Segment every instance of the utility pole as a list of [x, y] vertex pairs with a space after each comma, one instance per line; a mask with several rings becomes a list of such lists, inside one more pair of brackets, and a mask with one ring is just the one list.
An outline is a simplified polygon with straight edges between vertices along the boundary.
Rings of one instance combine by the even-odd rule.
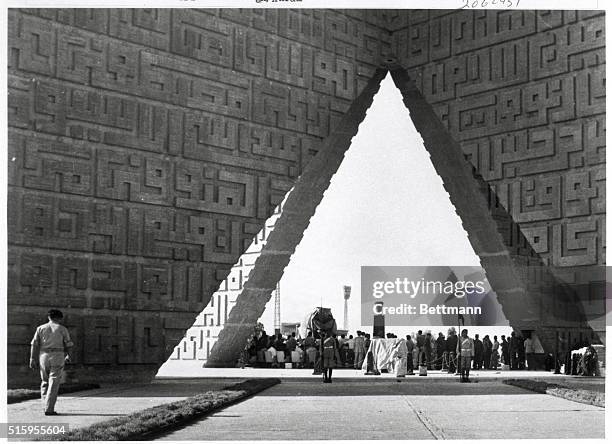
[[281, 326], [280, 303], [280, 283], [277, 283], [277, 285], [275, 291], [274, 314], [274, 325], [275, 333], [280, 333]]
[[350, 297], [351, 291], [351, 286], [345, 286], [343, 287], [344, 291], [344, 316], [343, 329], [348, 331], [348, 301]]

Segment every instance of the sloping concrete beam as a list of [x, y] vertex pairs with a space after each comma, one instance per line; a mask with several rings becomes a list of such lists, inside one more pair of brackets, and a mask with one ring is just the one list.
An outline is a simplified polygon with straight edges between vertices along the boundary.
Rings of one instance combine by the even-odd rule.
[[218, 340], [213, 347], [206, 366], [211, 367], [233, 366], [248, 337], [256, 324], [291, 258], [330, 183], [331, 179], [338, 169], [368, 109], [387, 71], [379, 68], [344, 116], [337, 129], [325, 140], [318, 154], [309, 164], [289, 195], [274, 229], [253, 268], [246, 283], [219, 336]]

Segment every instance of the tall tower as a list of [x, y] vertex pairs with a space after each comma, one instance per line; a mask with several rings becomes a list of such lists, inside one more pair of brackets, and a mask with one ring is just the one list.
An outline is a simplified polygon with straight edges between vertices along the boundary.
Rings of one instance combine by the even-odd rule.
[[350, 297], [351, 291], [351, 286], [344, 286], [344, 317], [343, 328], [344, 330], [348, 330], [348, 301]]
[[280, 283], [277, 283], [276, 289], [275, 290], [274, 313], [274, 325], [275, 333], [279, 333], [281, 328], [280, 302]]

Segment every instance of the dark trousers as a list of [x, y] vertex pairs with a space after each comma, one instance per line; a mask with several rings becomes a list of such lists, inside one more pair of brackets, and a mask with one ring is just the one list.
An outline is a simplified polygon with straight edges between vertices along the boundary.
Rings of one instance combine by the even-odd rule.
[[448, 351], [448, 373], [455, 373], [456, 369], [456, 361], [457, 357], [455, 352], [454, 351], [450, 351], [449, 353]]
[[492, 352], [490, 351], [484, 353], [483, 362], [484, 360], [484, 367], [485, 369], [489, 369], [491, 366], [491, 358]]
[[515, 351], [514, 351], [510, 353], [510, 367], [512, 370], [516, 370], [519, 369], [519, 362], [518, 353]]
[[332, 373], [333, 368], [323, 368], [323, 379], [326, 380], [331, 381]]

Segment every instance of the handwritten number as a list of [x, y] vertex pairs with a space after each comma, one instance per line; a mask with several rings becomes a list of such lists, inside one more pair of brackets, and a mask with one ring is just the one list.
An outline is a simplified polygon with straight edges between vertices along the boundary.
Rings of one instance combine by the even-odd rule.
[[[515, 7], [515, 8], [519, 6], [521, 0], [462, 0], [463, 4], [461, 7], [461, 9], [469, 8], [467, 9], [485, 8], [490, 5], [503, 4], [507, 8]], [[270, 1], [274, 2], [281, 1], [283, 0], [255, 0], [258, 1]], [[300, 0], [291, 0], [294, 1], [302, 1]]]

